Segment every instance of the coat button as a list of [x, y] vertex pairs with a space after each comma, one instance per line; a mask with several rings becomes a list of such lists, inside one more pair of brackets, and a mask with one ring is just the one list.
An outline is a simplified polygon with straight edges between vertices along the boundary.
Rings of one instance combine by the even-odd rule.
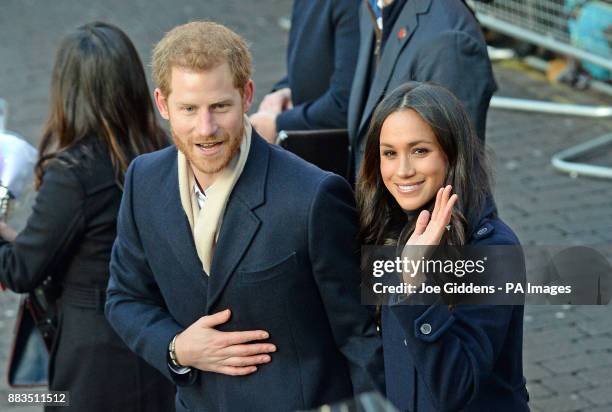
[[408, 346], [407, 340], [405, 339], [404, 338], [403, 342], [406, 347]]
[[486, 227], [482, 227], [484, 228], [479, 229], [476, 234], [479, 236], [482, 236], [487, 233], [488, 229]]
[[429, 335], [431, 333], [432, 329], [431, 325], [428, 323], [423, 323], [420, 327], [420, 332], [425, 335]]

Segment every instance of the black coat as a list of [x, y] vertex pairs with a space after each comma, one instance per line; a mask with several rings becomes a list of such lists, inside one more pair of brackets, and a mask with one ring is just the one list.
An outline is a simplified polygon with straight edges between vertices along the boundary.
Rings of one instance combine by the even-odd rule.
[[71, 409], [77, 411], [167, 411], [173, 408], [174, 389], [170, 382], [129, 350], [108, 324], [103, 314], [104, 292], [108, 279], [108, 265], [111, 249], [116, 233], [116, 219], [122, 192], [116, 183], [109, 155], [97, 138], [92, 137], [65, 152], [50, 162], [46, 171], [30, 217], [25, 228], [12, 244], [2, 241], [0, 248], [0, 281], [15, 292], [30, 292], [49, 275], [62, 287], [58, 303], [58, 331], [51, 352], [49, 370], [49, 386], [51, 390], [70, 390]]

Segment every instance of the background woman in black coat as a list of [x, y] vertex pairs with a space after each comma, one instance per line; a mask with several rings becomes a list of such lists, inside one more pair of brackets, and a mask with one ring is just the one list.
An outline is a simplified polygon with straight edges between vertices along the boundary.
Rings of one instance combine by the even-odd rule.
[[116, 217], [121, 198], [123, 177], [129, 163], [137, 155], [162, 148], [166, 143], [165, 135], [156, 123], [143, 68], [133, 44], [121, 30], [105, 23], [93, 23], [81, 27], [64, 39], [58, 51], [52, 76], [50, 113], [39, 148], [39, 158], [35, 169], [37, 194], [32, 213], [23, 231], [17, 235], [4, 224], [0, 224], [0, 282], [15, 292], [30, 292], [49, 277], [61, 288], [58, 303], [58, 330], [50, 353], [49, 390], [70, 391], [71, 409], [77, 411], [168, 411], [174, 408], [174, 388], [165, 378], [128, 349], [106, 321], [103, 311], [110, 253], [116, 233]]

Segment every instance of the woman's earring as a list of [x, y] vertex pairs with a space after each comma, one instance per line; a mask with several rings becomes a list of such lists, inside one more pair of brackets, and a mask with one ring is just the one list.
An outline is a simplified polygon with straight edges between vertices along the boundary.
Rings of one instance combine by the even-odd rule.
[[449, 225], [447, 225], [446, 224], [445, 229], [450, 232], [451, 228], [451, 227], [450, 223]]

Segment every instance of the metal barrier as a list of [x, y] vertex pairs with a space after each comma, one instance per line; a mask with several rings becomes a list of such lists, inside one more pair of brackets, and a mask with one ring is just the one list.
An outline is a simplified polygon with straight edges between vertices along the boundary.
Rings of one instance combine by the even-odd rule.
[[[553, 155], [551, 159], [551, 163], [555, 169], [568, 173], [572, 176], [582, 175], [603, 178], [612, 179], [612, 168], [608, 167], [570, 161], [571, 159], [591, 153], [595, 152], [600, 148], [612, 144], [612, 134], [606, 134], [583, 143], [563, 150]], [[554, 114], [559, 114], [583, 117], [600, 118], [612, 118], [612, 107], [602, 107], [566, 104], [541, 101], [501, 97], [493, 97], [491, 101], [491, 107], [501, 109]]]
[[[564, 55], [580, 59], [591, 74], [609, 78], [612, 68], [612, 0], [495, 0], [491, 3], [468, 0], [469, 4], [475, 11], [478, 19], [483, 26], [492, 30]], [[494, 97], [491, 102], [491, 107], [503, 109], [600, 118], [612, 117], [612, 107], [579, 106], [531, 100]], [[572, 158], [589, 153], [612, 143], [611, 135], [604, 135], [562, 151], [552, 156], [551, 163], [556, 169], [574, 175], [584, 175], [612, 179], [612, 168], [572, 162]]]
[[612, 43], [612, 29], [608, 28], [612, 11], [612, 0], [494, 0], [490, 3], [469, 0], [469, 4], [475, 11], [481, 25], [495, 31], [565, 55], [571, 56], [612, 71], [612, 55], [609, 50]]

